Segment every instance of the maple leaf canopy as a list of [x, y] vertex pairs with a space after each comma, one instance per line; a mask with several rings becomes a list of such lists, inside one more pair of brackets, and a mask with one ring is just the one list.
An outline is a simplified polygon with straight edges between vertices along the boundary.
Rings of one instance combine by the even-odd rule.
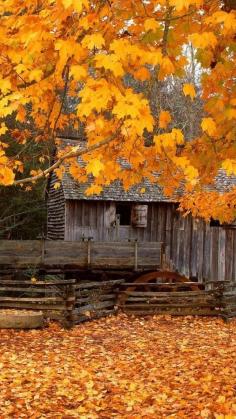
[[[154, 172], [160, 172], [158, 180], [168, 194], [172, 194], [181, 183], [183, 191], [181, 208], [208, 219], [210, 215], [226, 221], [235, 219], [236, 189], [216, 197], [206, 187], [213, 182], [219, 170], [223, 168], [229, 176], [236, 175], [236, 84], [236, 46], [235, 42], [236, 18], [233, 2], [216, 0], [165, 0], [155, 1], [109, 0], [104, 2], [100, 0], [29, 0], [23, 4], [21, 0], [0, 0], [1, 25], [0, 63], [0, 185], [20, 184], [22, 188], [26, 184], [48, 175], [54, 169], [60, 180], [66, 167], [75, 178], [81, 181], [93, 173], [95, 183], [89, 193], [100, 191], [115, 179], [120, 179], [126, 189], [145, 177], [155, 182]], [[158, 103], [156, 114], [150, 106], [149, 94], [155, 84], [161, 85], [174, 77], [184, 80], [182, 88], [190, 109], [197, 95], [202, 98], [204, 114], [199, 135], [187, 141], [180, 129], [173, 125], [172, 115]], [[55, 155], [56, 134], [69, 126], [76, 128], [83, 125], [87, 140], [87, 147], [82, 150], [77, 146], [64, 148]], [[24, 157], [28, 142], [43, 143], [42, 153], [38, 158], [38, 167], [25, 178]], [[186, 45], [191, 45], [193, 66], [200, 65], [200, 84], [186, 76], [188, 58], [185, 51]], [[131, 75], [134, 80], [141, 80], [147, 87], [140, 93], [125, 82], [125, 75]], [[66, 98], [76, 99], [76, 109], [64, 111]], [[129, 169], [122, 170], [118, 162], [121, 157], [129, 162]], [[13, 153], [8, 143], [8, 138], [19, 146], [17, 153]], [[78, 165], [78, 154], [87, 162], [87, 169]], [[9, 122], [13, 117], [18, 125], [13, 128]]]

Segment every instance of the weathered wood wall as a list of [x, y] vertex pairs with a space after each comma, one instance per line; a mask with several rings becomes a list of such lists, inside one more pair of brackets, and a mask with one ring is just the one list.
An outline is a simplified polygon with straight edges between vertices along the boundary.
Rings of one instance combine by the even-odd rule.
[[146, 228], [137, 228], [130, 226], [120, 226], [118, 231], [116, 226], [112, 226], [115, 218], [115, 202], [88, 201], [66, 201], [66, 219], [65, 236], [66, 240], [80, 240], [84, 237], [93, 237], [94, 240], [105, 241], [112, 241], [119, 240], [124, 241], [136, 239], [143, 242], [163, 242], [165, 245], [165, 257], [166, 267], [178, 272], [190, 278], [198, 278], [199, 281], [212, 280], [216, 281], [224, 279], [232, 281], [236, 281], [236, 229], [220, 227], [213, 227], [201, 220], [195, 220], [190, 216], [184, 218], [176, 209], [176, 205], [169, 203], [148, 203], [148, 220]]
[[32, 266], [43, 267], [58, 267], [65, 269], [72, 267], [79, 269], [115, 269], [120, 270], [125, 269], [129, 270], [144, 269], [157, 269], [161, 267], [162, 249], [162, 243], [154, 242], [147, 243], [119, 242], [102, 242], [82, 241], [78, 242], [58, 241], [0, 241], [0, 266], [19, 268], [28, 268]]
[[164, 241], [165, 237], [170, 235], [169, 231], [171, 221], [175, 213], [175, 205], [166, 203], [149, 203], [148, 208], [147, 227], [143, 228], [129, 226], [115, 225], [116, 207], [116, 203], [111, 201], [91, 201], [67, 200], [65, 212], [65, 240], [80, 240], [84, 237], [93, 237], [93, 240], [102, 241], [108, 241], [137, 240], [141, 242], [145, 242]]
[[51, 179], [49, 183], [50, 187], [48, 191], [47, 202], [47, 207], [48, 211], [47, 218], [47, 238], [51, 240], [64, 240], [65, 220], [65, 201], [63, 191], [61, 186], [56, 189], [54, 187], [55, 183], [59, 181], [54, 173], [51, 175]]
[[169, 267], [188, 277], [197, 278], [200, 282], [227, 280], [236, 282], [236, 229], [224, 227], [213, 227], [201, 220], [195, 220], [190, 216], [183, 218], [179, 213], [173, 219], [173, 225], [169, 242], [166, 236], [166, 261]]

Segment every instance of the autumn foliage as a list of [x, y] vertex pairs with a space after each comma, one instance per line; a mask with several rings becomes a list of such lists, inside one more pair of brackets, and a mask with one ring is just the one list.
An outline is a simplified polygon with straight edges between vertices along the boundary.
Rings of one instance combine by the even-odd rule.
[[[153, 182], [158, 181], [152, 172], [160, 172], [159, 181], [165, 188], [165, 193], [172, 194], [180, 184], [184, 185], [183, 209], [193, 211], [194, 215], [209, 218], [209, 208], [215, 195], [206, 191], [206, 186], [212, 183], [219, 169], [223, 168], [229, 175], [236, 174], [235, 122], [236, 116], [236, 67], [235, 62], [236, 46], [235, 42], [236, 18], [233, 2], [216, 0], [162, 0], [158, 1], [128, 0], [27, 0], [1, 0], [0, 4], [1, 26], [0, 59], [0, 135], [0, 184], [6, 185], [17, 184], [23, 185], [44, 176], [54, 169], [60, 178], [68, 163], [71, 175], [83, 182], [90, 173], [94, 176], [94, 183], [87, 194], [100, 193], [103, 186], [119, 178], [127, 188], [147, 177]], [[189, 110], [196, 96], [201, 96], [204, 109], [200, 135], [188, 142], [179, 127], [173, 126], [171, 113], [159, 103], [157, 114], [151, 111], [149, 95], [155, 82], [161, 85], [173, 77], [183, 79], [183, 93], [189, 102]], [[56, 157], [56, 164], [51, 165], [57, 131], [69, 126], [77, 127], [81, 122], [85, 128], [88, 148], [82, 152], [78, 146], [61, 151]], [[211, 215], [228, 222], [235, 217], [236, 189], [229, 195], [217, 196], [221, 206], [211, 208]], [[23, 175], [25, 152], [28, 142], [45, 143], [44, 152], [38, 158], [38, 167], [25, 179]], [[192, 45], [194, 63], [198, 65], [200, 84], [193, 79], [186, 80], [188, 58], [184, 47]], [[124, 83], [127, 73], [137, 80], [146, 82], [148, 88], [141, 93]], [[75, 109], [65, 112], [64, 105], [67, 97], [78, 100]], [[8, 150], [8, 137], [21, 146], [16, 155]], [[120, 170], [119, 157], [128, 160], [132, 168]], [[12, 129], [9, 120], [13, 116], [21, 127]], [[82, 168], [77, 163], [79, 153], [88, 165]]]
[[235, 322], [227, 324], [220, 319], [171, 318], [170, 316], [155, 316], [149, 319], [129, 318], [123, 315], [79, 325], [70, 331], [66, 331], [55, 325], [41, 331], [1, 331], [0, 368], [0, 415], [1, 419], [16, 418], [38, 419], [43, 418], [117, 419], [196, 418], [221, 419], [234, 419], [236, 415], [236, 381], [235, 358], [236, 343]]

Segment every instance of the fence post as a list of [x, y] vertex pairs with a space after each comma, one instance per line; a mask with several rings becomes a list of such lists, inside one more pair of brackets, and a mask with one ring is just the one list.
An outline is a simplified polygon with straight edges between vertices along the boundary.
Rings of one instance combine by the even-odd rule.
[[41, 264], [44, 265], [44, 261], [45, 249], [45, 240], [43, 237], [41, 244], [42, 242], [41, 253]]
[[138, 269], [138, 243], [137, 238], [134, 243], [135, 260], [134, 263], [134, 271], [137, 271]]
[[66, 284], [64, 294], [64, 296], [66, 304], [65, 323], [65, 327], [68, 328], [69, 328], [73, 327], [74, 319], [73, 313], [76, 299], [75, 289], [76, 279], [71, 279], [73, 280], [68, 280], [68, 284]]

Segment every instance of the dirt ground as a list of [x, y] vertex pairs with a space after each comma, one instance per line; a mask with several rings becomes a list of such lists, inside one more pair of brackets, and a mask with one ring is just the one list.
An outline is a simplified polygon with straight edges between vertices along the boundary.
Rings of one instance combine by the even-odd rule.
[[120, 315], [80, 325], [68, 331], [53, 323], [44, 330], [24, 331], [1, 330], [0, 337], [0, 418], [48, 418], [111, 419], [202, 418], [231, 419], [236, 418], [236, 319], [226, 324], [221, 319], [160, 316], [145, 319], [128, 317]]

